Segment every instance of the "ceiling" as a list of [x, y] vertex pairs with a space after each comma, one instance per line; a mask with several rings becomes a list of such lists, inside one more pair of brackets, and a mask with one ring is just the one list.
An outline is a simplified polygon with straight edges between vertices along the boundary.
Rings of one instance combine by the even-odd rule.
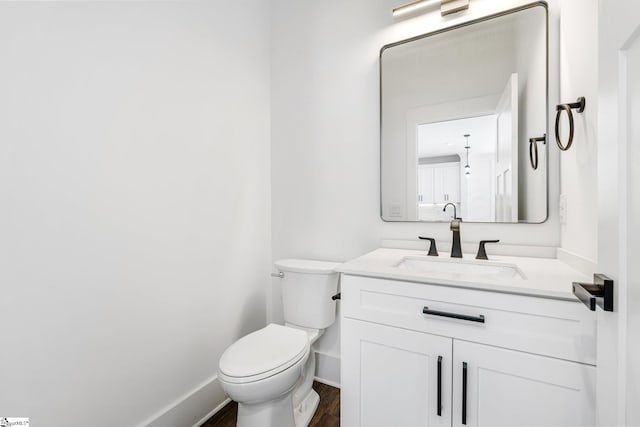
[[464, 135], [469, 134], [468, 142], [470, 147], [470, 153], [494, 153], [496, 143], [497, 115], [489, 115], [418, 125], [418, 158], [443, 156], [455, 154], [464, 155], [466, 142]]

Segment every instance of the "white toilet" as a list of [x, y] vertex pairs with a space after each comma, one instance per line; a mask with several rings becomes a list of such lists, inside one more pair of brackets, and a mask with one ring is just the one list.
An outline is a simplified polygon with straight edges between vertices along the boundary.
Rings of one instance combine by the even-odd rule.
[[238, 340], [223, 353], [219, 363], [218, 377], [223, 388], [230, 398], [238, 402], [238, 412], [237, 427], [307, 427], [319, 403], [319, 396], [312, 388], [315, 371], [315, 357], [311, 346], [335, 320], [336, 302], [332, 298], [337, 292], [338, 282], [337, 263], [308, 260], [286, 259], [275, 262], [276, 267], [282, 274], [282, 296], [285, 326], [271, 324]]

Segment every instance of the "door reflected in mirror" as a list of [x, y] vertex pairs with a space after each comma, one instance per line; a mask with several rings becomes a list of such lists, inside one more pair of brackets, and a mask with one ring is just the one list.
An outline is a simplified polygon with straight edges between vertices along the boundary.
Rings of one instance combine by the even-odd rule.
[[537, 3], [499, 14], [382, 47], [380, 59], [381, 86], [381, 214], [385, 221], [449, 221], [453, 211], [443, 212], [444, 204], [455, 203], [459, 217], [468, 222], [544, 222], [547, 216], [547, 184], [546, 145], [540, 152], [541, 166], [536, 170], [529, 166], [528, 138], [545, 134], [547, 125], [547, 11], [544, 4]]

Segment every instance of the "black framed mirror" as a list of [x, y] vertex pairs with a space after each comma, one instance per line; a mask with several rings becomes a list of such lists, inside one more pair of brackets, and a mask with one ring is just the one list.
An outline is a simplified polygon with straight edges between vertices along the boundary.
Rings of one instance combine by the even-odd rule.
[[544, 140], [537, 142], [536, 168], [532, 168], [530, 139], [547, 135], [548, 87], [548, 10], [545, 2], [534, 3], [384, 46], [380, 53], [381, 136], [381, 216], [384, 221], [449, 221], [450, 213], [442, 212], [445, 204], [454, 203], [464, 222], [510, 223], [542, 223], [548, 217], [548, 151]]

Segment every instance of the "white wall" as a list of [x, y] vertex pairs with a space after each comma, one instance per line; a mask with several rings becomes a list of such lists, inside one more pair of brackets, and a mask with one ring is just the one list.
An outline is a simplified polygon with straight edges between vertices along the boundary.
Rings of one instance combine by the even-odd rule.
[[[214, 377], [221, 352], [236, 338], [265, 324], [264, 299], [270, 269], [269, 22], [268, 3], [258, 0], [226, 2], [0, 2], [0, 299], [1, 305], [0, 416], [30, 416], [32, 424], [52, 427], [134, 425], [147, 422]], [[172, 426], [191, 425], [205, 414], [195, 412]], [[217, 404], [207, 401], [206, 412]]]
[[[519, 90], [519, 123], [518, 130], [520, 144], [518, 154], [519, 161], [518, 178], [519, 189], [518, 198], [519, 207], [518, 211], [519, 219], [529, 222], [540, 222], [544, 216], [540, 211], [539, 207], [547, 205], [544, 199], [546, 194], [547, 156], [549, 149], [549, 136], [546, 145], [538, 141], [538, 168], [534, 170], [530, 164], [529, 139], [533, 137], [542, 137], [545, 133], [545, 118], [538, 113], [539, 109], [544, 107], [547, 101], [544, 78], [536, 78], [532, 76], [543, 76], [545, 64], [537, 60], [546, 56], [546, 30], [544, 26], [522, 25], [517, 28], [518, 48], [516, 54], [517, 69], [522, 71], [518, 74]], [[536, 8], [530, 13], [538, 16], [543, 15], [541, 8]]]
[[[575, 130], [574, 143], [569, 150], [561, 154], [561, 193], [566, 195], [566, 224], [561, 225], [562, 249], [595, 263], [597, 259], [598, 226], [597, 157], [598, 83], [598, 0], [561, 0], [561, 10], [560, 53], [561, 63], [561, 103], [574, 103], [579, 96], [586, 96], [586, 108], [582, 114], [574, 110]], [[561, 118], [562, 141], [566, 143], [568, 135], [568, 120], [564, 112]], [[549, 148], [558, 151], [553, 135], [551, 135]], [[553, 130], [555, 118], [551, 125]]]
[[[380, 219], [379, 168], [379, 95], [378, 52], [383, 45], [447, 25], [528, 2], [512, 0], [473, 0], [467, 13], [444, 18], [436, 11], [405, 19], [393, 19], [391, 9], [407, 2], [400, 0], [386, 0], [375, 2], [364, 0], [309, 2], [279, 0], [273, 2], [272, 77], [272, 215], [273, 257], [304, 257], [335, 260], [347, 260], [379, 247], [382, 238], [417, 239], [418, 235], [436, 237], [442, 249], [450, 247], [451, 233], [446, 223], [385, 223]], [[476, 242], [481, 239], [496, 238], [507, 244], [531, 244], [555, 247], [559, 245], [558, 200], [559, 178], [557, 149], [550, 155], [550, 218], [545, 224], [462, 224], [462, 241]], [[339, 356], [339, 325], [335, 325], [320, 342], [320, 350]], [[272, 319], [280, 321], [279, 284], [275, 278], [270, 299]], [[551, 103], [557, 102], [557, 74], [551, 73]], [[551, 14], [551, 45], [557, 41], [557, 15]], [[551, 50], [551, 70], [558, 67], [557, 50]]]

